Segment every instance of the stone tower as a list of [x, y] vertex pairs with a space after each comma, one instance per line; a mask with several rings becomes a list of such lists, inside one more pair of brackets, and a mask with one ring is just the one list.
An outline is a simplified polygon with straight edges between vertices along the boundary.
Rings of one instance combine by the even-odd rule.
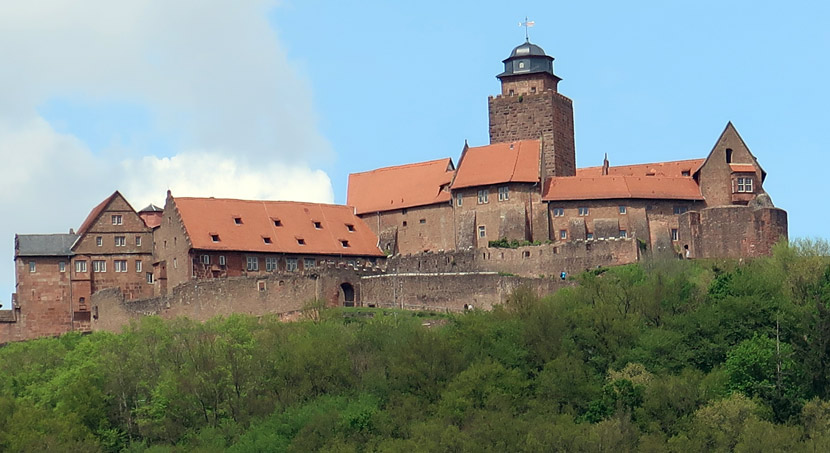
[[542, 180], [552, 176], [574, 176], [576, 171], [574, 136], [573, 107], [570, 99], [558, 93], [557, 88], [560, 78], [553, 73], [553, 57], [546, 55], [542, 48], [527, 41], [514, 49], [508, 58], [503, 61], [506, 69], [496, 77], [501, 81], [502, 91], [501, 95], [489, 97], [489, 131], [491, 144], [526, 139], [542, 139], [542, 165], [541, 172]]

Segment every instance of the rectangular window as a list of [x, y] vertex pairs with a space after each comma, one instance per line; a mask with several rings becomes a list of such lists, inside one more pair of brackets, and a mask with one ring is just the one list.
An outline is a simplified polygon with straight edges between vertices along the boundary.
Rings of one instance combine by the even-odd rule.
[[593, 233], [589, 233], [591, 232], [587, 233], [586, 238], [588, 240], [592, 240], [594, 236]]
[[246, 270], [249, 271], [258, 271], [259, 268], [258, 263], [258, 258], [249, 256], [247, 257], [246, 258]]
[[153, 274], [152, 272], [147, 272], [146, 275], [146, 281], [148, 284], [152, 284], [154, 283], [154, 279]]
[[29, 261], [29, 272], [32, 273], [36, 272], [36, 262], [34, 261]]
[[504, 187], [499, 187], [498, 192], [498, 197], [499, 201], [504, 201], [509, 199], [509, 191], [507, 186], [502, 186]]
[[226, 265], [226, 260], [225, 256], [219, 256], [219, 265], [222, 266]]
[[580, 207], [579, 206], [578, 211], [579, 216], [585, 216], [589, 215], [589, 208], [587, 207]]
[[684, 213], [688, 211], [688, 207], [682, 206], [674, 206], [673, 208], [673, 212], [675, 215], [679, 215]]
[[619, 237], [622, 238], [627, 238], [627, 231], [625, 230], [619, 230]]
[[478, 228], [479, 237], [482, 238], [486, 237], [486, 229], [484, 225], [480, 225]]
[[742, 177], [737, 179], [737, 191], [743, 193], [753, 193], [753, 179], [749, 177]]
[[627, 207], [623, 205], [620, 205], [619, 208], [619, 214], [627, 214]]
[[123, 219], [122, 215], [113, 215], [111, 216], [112, 224], [115, 225], [122, 225], [123, 221]]
[[177, 258], [174, 257], [173, 260], [173, 265], [174, 269], [177, 269]]
[[115, 272], [127, 272], [127, 261], [125, 260], [114, 260], [114, 268]]
[[93, 260], [92, 262], [93, 268], [93, 272], [102, 272], [100, 273], [106, 272], [106, 261], [102, 260]]
[[141, 245], [141, 236], [136, 236], [135, 239], [135, 245], [138, 247], [142, 246]]
[[140, 260], [136, 260], [135, 263], [136, 272], [138, 273], [142, 272], [142, 261]]
[[63, 273], [64, 272], [66, 271], [66, 264], [64, 261], [60, 261], [59, 264], [59, 272]]
[[96, 245], [100, 247], [103, 245], [103, 238], [101, 236], [97, 236], [96, 239]]
[[316, 260], [312, 258], [304, 258], [303, 263], [304, 268], [307, 269], [314, 268], [316, 265]]
[[206, 264], [206, 265], [210, 264], [210, 256], [208, 255], [201, 255], [200, 258], [202, 264]]
[[286, 270], [289, 271], [296, 271], [298, 268], [298, 259], [296, 258], [286, 258]]
[[457, 193], [459, 194], [456, 194], [456, 205], [460, 207], [463, 203], [463, 197], [461, 193]]
[[426, 219], [420, 219], [419, 222], [421, 224], [426, 224]]
[[78, 273], [83, 273], [87, 272], [87, 262], [84, 260], [78, 260], [80, 261], [75, 261], [75, 272]]
[[115, 246], [117, 247], [126, 246], [126, 237], [124, 236], [115, 236]]
[[677, 241], [679, 238], [678, 233], [678, 229], [671, 229], [671, 233], [672, 241]]
[[488, 198], [489, 192], [487, 189], [483, 189], [478, 191], [478, 204], [484, 204], [488, 203]]
[[275, 257], [266, 257], [266, 271], [273, 271], [277, 270], [278, 266], [278, 259]]
[[559, 238], [565, 240], [563, 239], [567, 239], [567, 230], [560, 230], [559, 233]]
[[553, 208], [553, 213], [554, 217], [563, 217], [564, 215], [564, 208], [560, 208]]

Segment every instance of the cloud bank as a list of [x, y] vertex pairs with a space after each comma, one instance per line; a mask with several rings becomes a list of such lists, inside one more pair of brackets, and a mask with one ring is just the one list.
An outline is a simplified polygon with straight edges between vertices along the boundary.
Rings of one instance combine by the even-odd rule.
[[[267, 17], [278, 5], [276, 1], [256, 0], [241, 2], [202, 0], [115, 2], [108, 0], [44, 0], [36, 2], [0, 2], [0, 54], [5, 58], [0, 75], [0, 157], [0, 206], [11, 218], [0, 226], [0, 293], [0, 301], [7, 302], [13, 289], [13, 233], [65, 232], [78, 226], [91, 208], [115, 190], [120, 190], [136, 208], [163, 203], [166, 189], [179, 196], [205, 196], [333, 202], [333, 191], [327, 174], [313, 167], [332, 159], [331, 147], [317, 128], [310, 86], [288, 57]], [[111, 133], [112, 145], [94, 145], [82, 126], [100, 122], [113, 111], [94, 107], [111, 103], [136, 107], [150, 118], [139, 132], [127, 124]], [[69, 119], [41, 114], [43, 107], [56, 99], [69, 99]], [[73, 103], [94, 108], [71, 113]]]

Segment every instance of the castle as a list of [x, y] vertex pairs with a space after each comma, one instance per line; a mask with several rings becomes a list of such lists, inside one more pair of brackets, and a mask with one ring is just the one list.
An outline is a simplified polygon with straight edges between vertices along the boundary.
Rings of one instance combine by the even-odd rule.
[[[768, 255], [774, 243], [787, 236], [787, 212], [774, 207], [762, 187], [766, 174], [732, 124], [728, 123], [706, 158], [613, 167], [606, 158], [601, 167], [576, 168], [572, 101], [559, 93], [552, 57], [528, 40], [512, 50], [499, 76], [502, 94], [489, 98], [490, 145], [471, 147], [465, 143], [456, 167], [450, 158], [373, 170], [349, 175], [347, 206], [294, 202], [175, 197], [168, 191], [164, 208], [151, 205], [137, 212], [118, 191], [94, 207], [76, 233], [15, 236], [16, 289], [10, 310], [0, 310], [0, 343], [74, 331], [117, 330], [131, 319], [149, 314], [203, 318], [233, 313], [292, 315], [313, 298], [331, 305], [362, 305], [456, 309], [471, 305], [487, 308], [502, 301], [515, 286], [528, 285], [543, 293], [570, 283], [557, 276], [596, 267], [637, 262], [643, 253], [663, 253], [695, 258], [732, 258]], [[525, 244], [517, 248], [499, 248], [492, 242]]]

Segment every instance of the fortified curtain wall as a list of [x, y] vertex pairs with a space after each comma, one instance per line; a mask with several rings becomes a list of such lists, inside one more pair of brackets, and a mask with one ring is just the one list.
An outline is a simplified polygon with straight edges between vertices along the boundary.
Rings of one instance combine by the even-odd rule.
[[184, 316], [194, 320], [205, 321], [217, 316], [227, 316], [237, 313], [259, 316], [270, 314], [288, 315], [299, 312], [308, 303], [314, 300], [322, 300], [329, 306], [342, 306], [344, 301], [343, 284], [351, 288], [356, 301], [360, 300], [360, 275], [373, 275], [378, 272], [333, 267], [311, 271], [278, 273], [260, 276], [233, 277], [192, 281], [175, 287], [168, 295], [138, 300], [126, 300], [118, 288], [104, 290], [92, 295], [93, 318], [90, 326], [93, 331], [102, 330], [118, 332], [131, 321], [146, 316], [156, 315], [168, 319]]
[[462, 311], [467, 307], [488, 310], [499, 304], [503, 304], [509, 295], [520, 286], [526, 286], [540, 296], [550, 294], [563, 287], [573, 285], [573, 281], [563, 281], [558, 278], [535, 278], [501, 275], [497, 273], [418, 274], [400, 274], [368, 276], [361, 279], [361, 286], [363, 305], [414, 310]]
[[570, 275], [600, 266], [605, 267], [634, 263], [639, 260], [639, 248], [637, 240], [633, 238], [613, 238], [539, 245], [514, 248], [483, 248], [455, 251], [394, 256], [387, 259], [387, 274], [404, 273], [454, 273], [477, 272], [497, 272], [526, 277], [554, 276], [558, 277], [563, 271]]

